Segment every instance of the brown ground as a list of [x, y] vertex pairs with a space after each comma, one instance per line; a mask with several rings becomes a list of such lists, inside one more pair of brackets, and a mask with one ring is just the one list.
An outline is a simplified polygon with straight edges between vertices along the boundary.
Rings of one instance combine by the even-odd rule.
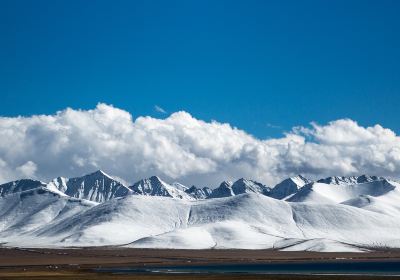
[[[343, 258], [361, 261], [369, 261], [382, 259], [400, 261], [400, 250], [385, 251], [365, 253], [327, 253], [305, 252], [282, 252], [270, 250], [171, 250], [149, 249], [107, 248], [63, 249], [32, 249], [0, 248], [0, 279], [67, 279], [130, 279], [145, 280], [172, 279], [176, 280], [197, 279], [209, 280], [214, 279], [312, 279], [351, 279], [355, 280], [362, 279], [379, 279], [375, 277], [337, 276], [306, 276], [264, 275], [172, 275], [114, 275], [105, 273], [99, 274], [91, 270], [99, 267], [139, 267], [144, 266], [197, 264], [236, 263], [298, 262], [329, 261], [339, 261]], [[389, 279], [400, 279], [392, 277]]]

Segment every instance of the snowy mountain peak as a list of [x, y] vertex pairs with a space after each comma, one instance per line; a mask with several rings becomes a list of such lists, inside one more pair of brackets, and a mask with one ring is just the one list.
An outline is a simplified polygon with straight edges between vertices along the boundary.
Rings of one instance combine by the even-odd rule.
[[223, 181], [220, 185], [219, 187], [224, 187], [228, 188], [232, 186], [233, 182], [231, 181]]
[[347, 176], [349, 177], [341, 176], [337, 176], [329, 177], [322, 179], [318, 180], [317, 182], [326, 184], [337, 185], [351, 185], [364, 183], [377, 181], [381, 180], [385, 180], [384, 179], [383, 177], [364, 175], [360, 175], [362, 176]]
[[150, 180], [156, 182], [156, 181], [161, 183], [164, 181], [162, 180], [161, 179], [161, 178], [157, 176], [152, 176], [148, 178]]
[[312, 182], [311, 181], [301, 175], [296, 175], [298, 176], [291, 177], [284, 180], [278, 184], [271, 190], [270, 195], [272, 197], [278, 199], [283, 199], [298, 192], [299, 189], [308, 184]]
[[183, 199], [193, 200], [194, 198], [192, 197], [183, 190], [179, 189], [185, 187], [181, 184], [177, 185], [171, 185], [165, 182], [156, 176], [152, 176], [152, 177], [145, 179], [140, 180], [130, 187], [133, 193], [137, 195], [154, 196], [159, 196], [176, 198]]
[[211, 195], [212, 191], [210, 188], [206, 187], [200, 188], [202, 189], [195, 187], [197, 186], [193, 186], [184, 191], [191, 196], [196, 199], [205, 199], [209, 197]]
[[385, 178], [376, 176], [372, 176], [366, 175], [365, 174], [360, 176], [357, 179], [357, 183], [362, 183], [378, 181], [382, 180], [386, 180]]
[[233, 196], [235, 195], [232, 189], [232, 182], [230, 181], [224, 181], [215, 189], [214, 189], [209, 197], [210, 198], [219, 198]]
[[307, 184], [312, 182], [312, 181], [306, 178], [300, 174], [299, 174], [296, 176], [290, 177], [289, 179], [291, 180], [299, 186], [301, 186], [301, 187]]
[[237, 195], [245, 193], [258, 193], [266, 195], [267, 195], [271, 189], [260, 183], [255, 181], [242, 178], [232, 184], [232, 190], [235, 195]]
[[47, 185], [46, 184], [40, 181], [28, 179], [23, 179], [15, 181], [14, 181], [0, 185], [0, 197], [19, 192], [35, 189], [40, 187], [44, 187]]
[[113, 179], [113, 177], [109, 175], [105, 172], [102, 170], [98, 170], [94, 172], [83, 176], [86, 177], [106, 177], [110, 179]]
[[240, 184], [247, 185], [252, 182], [254, 181], [246, 179], [245, 178], [241, 178], [236, 181], [234, 182], [233, 183], [232, 185], [236, 184]]
[[241, 178], [233, 183], [229, 181], [225, 181], [221, 183], [219, 187], [213, 190], [209, 198], [215, 198], [228, 197], [248, 193], [259, 193], [264, 195], [268, 195], [270, 191], [270, 188], [256, 181], [250, 180], [243, 178]]
[[96, 202], [103, 202], [111, 199], [117, 197], [122, 197], [127, 195], [131, 192], [127, 187], [102, 171], [98, 169], [98, 171], [79, 177], [69, 179], [61, 177], [56, 178], [50, 182], [47, 186], [50, 190], [56, 189], [64, 193], [69, 196], [76, 198], [84, 199]]
[[[374, 197], [379, 197], [387, 194], [396, 195], [396, 192], [391, 192], [396, 190], [398, 186], [396, 182], [392, 182], [382, 178], [374, 176], [365, 176], [361, 178], [359, 177], [329, 177], [333, 180], [321, 180], [308, 184], [301, 189], [287, 200], [292, 202], [335, 203], [344, 203], [349, 200], [353, 200], [363, 196]], [[325, 182], [333, 182], [331, 183], [323, 183]]]

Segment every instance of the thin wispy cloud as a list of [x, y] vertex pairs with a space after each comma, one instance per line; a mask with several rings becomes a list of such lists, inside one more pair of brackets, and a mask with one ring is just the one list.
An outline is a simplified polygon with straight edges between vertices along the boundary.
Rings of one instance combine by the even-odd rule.
[[276, 129], [281, 129], [282, 127], [278, 125], [270, 123], [266, 123], [266, 127]]
[[167, 113], [166, 110], [165, 110], [161, 107], [157, 105], [155, 105], [154, 108], [154, 110], [160, 113], [165, 114]]

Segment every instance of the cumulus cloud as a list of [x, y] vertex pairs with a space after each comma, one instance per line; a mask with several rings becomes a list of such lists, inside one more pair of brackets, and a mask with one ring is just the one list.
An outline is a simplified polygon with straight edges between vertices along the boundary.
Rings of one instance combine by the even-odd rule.
[[0, 118], [0, 182], [26, 177], [31, 177], [47, 181], [59, 175], [70, 177], [77, 176], [100, 169], [131, 182], [152, 175], [158, 175], [168, 180], [174, 180], [189, 184], [216, 186], [222, 180], [243, 177], [251, 178], [271, 185], [288, 176], [300, 173], [315, 178], [333, 175], [352, 175], [364, 173], [398, 178], [400, 169], [400, 137], [390, 130], [379, 125], [364, 128], [351, 119], [336, 120], [325, 125], [314, 123], [307, 127], [295, 127], [283, 137], [274, 139], [258, 139], [243, 131], [225, 123], [201, 121], [186, 112], [177, 112], [164, 119], [148, 117], [138, 117], [134, 119], [130, 113], [112, 106], [100, 103], [94, 110], [76, 110], [68, 108], [53, 115], [37, 115], [29, 117]]

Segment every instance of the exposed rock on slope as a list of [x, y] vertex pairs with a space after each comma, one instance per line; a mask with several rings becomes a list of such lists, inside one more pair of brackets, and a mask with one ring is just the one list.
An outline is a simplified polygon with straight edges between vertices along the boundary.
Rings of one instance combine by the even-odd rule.
[[104, 202], [113, 198], [126, 196], [130, 191], [127, 187], [102, 171], [99, 170], [95, 172], [81, 177], [78, 177], [69, 179], [61, 177], [56, 178], [47, 185], [49, 189], [55, 188], [69, 196], [76, 198], [84, 199], [96, 202]]

